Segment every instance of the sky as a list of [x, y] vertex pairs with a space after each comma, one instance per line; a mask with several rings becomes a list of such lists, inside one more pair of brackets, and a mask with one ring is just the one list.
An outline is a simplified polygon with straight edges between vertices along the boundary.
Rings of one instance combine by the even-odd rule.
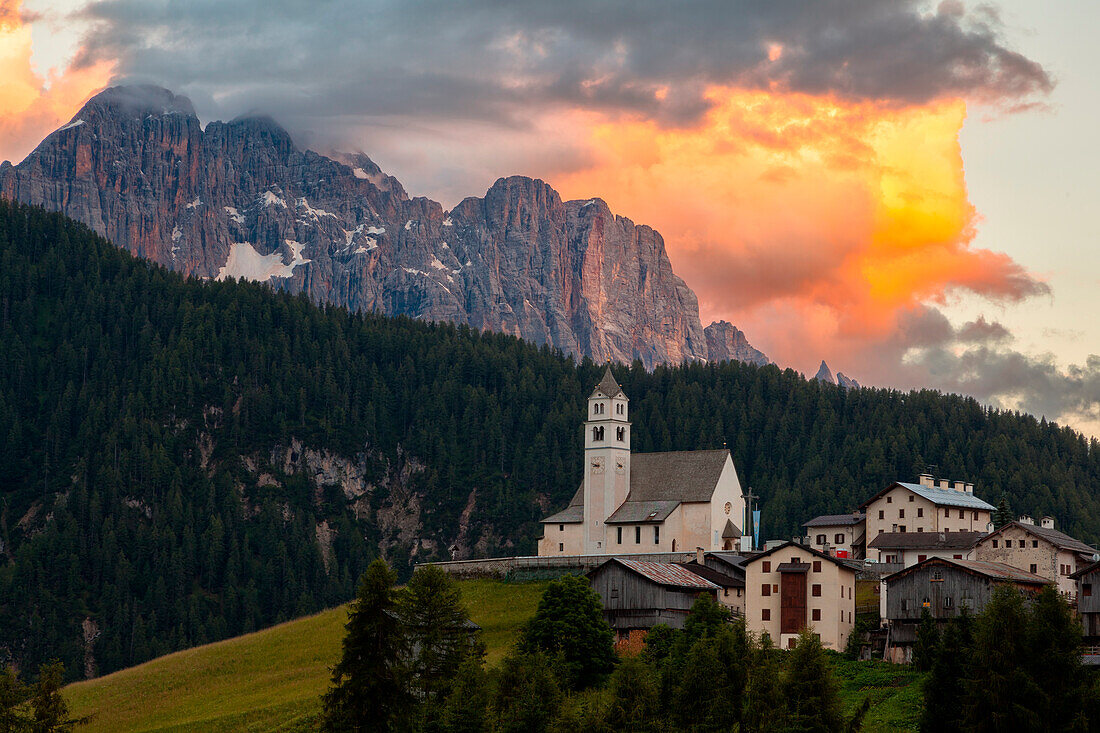
[[1100, 19], [1100, 4], [1086, 1], [915, 2], [904, 0], [701, 0], [697, 2], [385, 1], [195, 0], [0, 0], [0, 157], [18, 161], [104, 84], [155, 83], [190, 96], [204, 122], [256, 111], [273, 115], [301, 144], [323, 152], [363, 150], [411, 191], [451, 205], [484, 191], [501, 175], [542, 177], [568, 198], [604, 198], [616, 213], [662, 232], [675, 270], [698, 293], [703, 321], [728, 319], [777, 363], [813, 375], [820, 360], [864, 384], [900, 388], [928, 387], [973, 395], [989, 405], [1033, 412], [1100, 436], [1100, 249], [1089, 205], [1096, 192], [1099, 51], [1089, 35]]

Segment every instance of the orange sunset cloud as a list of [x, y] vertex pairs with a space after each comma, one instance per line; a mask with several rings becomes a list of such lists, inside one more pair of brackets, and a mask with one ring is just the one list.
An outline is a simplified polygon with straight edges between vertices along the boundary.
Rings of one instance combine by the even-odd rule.
[[0, 160], [19, 161], [46, 135], [71, 117], [86, 99], [106, 85], [110, 78], [114, 64], [101, 61], [86, 68], [77, 69], [70, 67], [62, 71], [50, 69], [44, 77], [35, 70], [32, 61], [32, 43], [31, 28], [21, 17], [19, 0], [0, 0]]
[[901, 315], [928, 301], [941, 302], [956, 290], [969, 290], [996, 300], [1018, 300], [1046, 289], [1006, 255], [971, 247], [976, 214], [968, 199], [958, 135], [967, 113], [964, 101], [951, 98], [914, 107], [845, 101], [823, 96], [713, 87], [706, 95], [713, 106], [699, 126], [687, 129], [664, 128], [649, 120], [598, 121], [589, 130], [596, 156], [595, 164], [553, 180], [567, 198], [604, 197], [614, 211], [655, 227], [664, 234], [675, 268], [698, 293], [704, 321], [724, 317], [742, 326], [781, 363], [798, 363], [807, 351], [824, 357], [837, 340], [871, 341], [894, 333]]

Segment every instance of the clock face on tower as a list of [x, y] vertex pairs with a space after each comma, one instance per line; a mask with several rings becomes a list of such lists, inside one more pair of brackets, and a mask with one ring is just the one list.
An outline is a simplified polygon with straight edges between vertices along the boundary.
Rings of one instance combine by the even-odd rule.
[[730, 502], [726, 502], [724, 506], [724, 511], [726, 515], [730, 515], [732, 508], [732, 506]]

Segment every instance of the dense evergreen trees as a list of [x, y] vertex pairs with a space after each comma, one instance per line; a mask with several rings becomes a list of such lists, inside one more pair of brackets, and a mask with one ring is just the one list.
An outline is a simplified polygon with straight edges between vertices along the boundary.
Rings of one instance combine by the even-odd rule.
[[[91, 666], [104, 673], [185, 646], [234, 635], [353, 598], [357, 579], [383, 546], [401, 577], [408, 577], [410, 557], [438, 557], [458, 539], [486, 554], [532, 552], [541, 513], [565, 504], [578, 483], [584, 398], [599, 377], [598, 367], [506, 336], [319, 307], [256, 284], [190, 280], [129, 256], [62, 216], [0, 202], [0, 655], [11, 654], [26, 669], [58, 656], [72, 675]], [[890, 481], [912, 477], [932, 463], [946, 476], [975, 480], [981, 497], [1007, 496], [1015, 510], [1055, 515], [1063, 528], [1091, 542], [1100, 538], [1100, 451], [1075, 432], [1028, 416], [985, 409], [973, 400], [926, 391], [847, 390], [806, 380], [792, 371], [733, 364], [656, 368], [618, 367], [616, 376], [631, 399], [634, 448], [643, 451], [718, 447], [728, 441], [743, 483], [764, 496], [764, 536], [790, 536], [809, 515], [847, 510]], [[364, 508], [272, 455], [293, 442], [361, 462], [372, 491]], [[386, 530], [376, 510], [422, 495], [408, 532]], [[322, 522], [334, 538], [327, 554], [318, 544]]]

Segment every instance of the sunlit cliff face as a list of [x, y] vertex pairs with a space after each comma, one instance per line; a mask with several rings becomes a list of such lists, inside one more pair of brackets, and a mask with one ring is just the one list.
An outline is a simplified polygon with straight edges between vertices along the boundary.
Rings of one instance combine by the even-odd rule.
[[589, 129], [598, 156], [594, 165], [554, 179], [566, 198], [603, 196], [614, 211], [654, 226], [664, 234], [675, 268], [698, 293], [704, 320], [723, 317], [741, 325], [777, 361], [803, 367], [802, 361], [828, 356], [839, 340], [858, 345], [883, 338], [897, 328], [899, 315], [929, 301], [942, 301], [956, 290], [969, 290], [996, 300], [1017, 300], [1045, 289], [1006, 255], [970, 247], [976, 213], [968, 200], [958, 135], [966, 115], [965, 102], [952, 99], [919, 106], [843, 101], [830, 97], [715, 87], [707, 93], [713, 106], [699, 126], [671, 130], [645, 120], [595, 121]]
[[17, 163], [44, 136], [71, 117], [86, 99], [107, 84], [111, 76], [113, 64], [102, 61], [83, 69], [50, 70], [43, 75], [33, 67], [31, 27], [22, 20], [19, 1], [0, 0], [0, 160], [10, 159]]

